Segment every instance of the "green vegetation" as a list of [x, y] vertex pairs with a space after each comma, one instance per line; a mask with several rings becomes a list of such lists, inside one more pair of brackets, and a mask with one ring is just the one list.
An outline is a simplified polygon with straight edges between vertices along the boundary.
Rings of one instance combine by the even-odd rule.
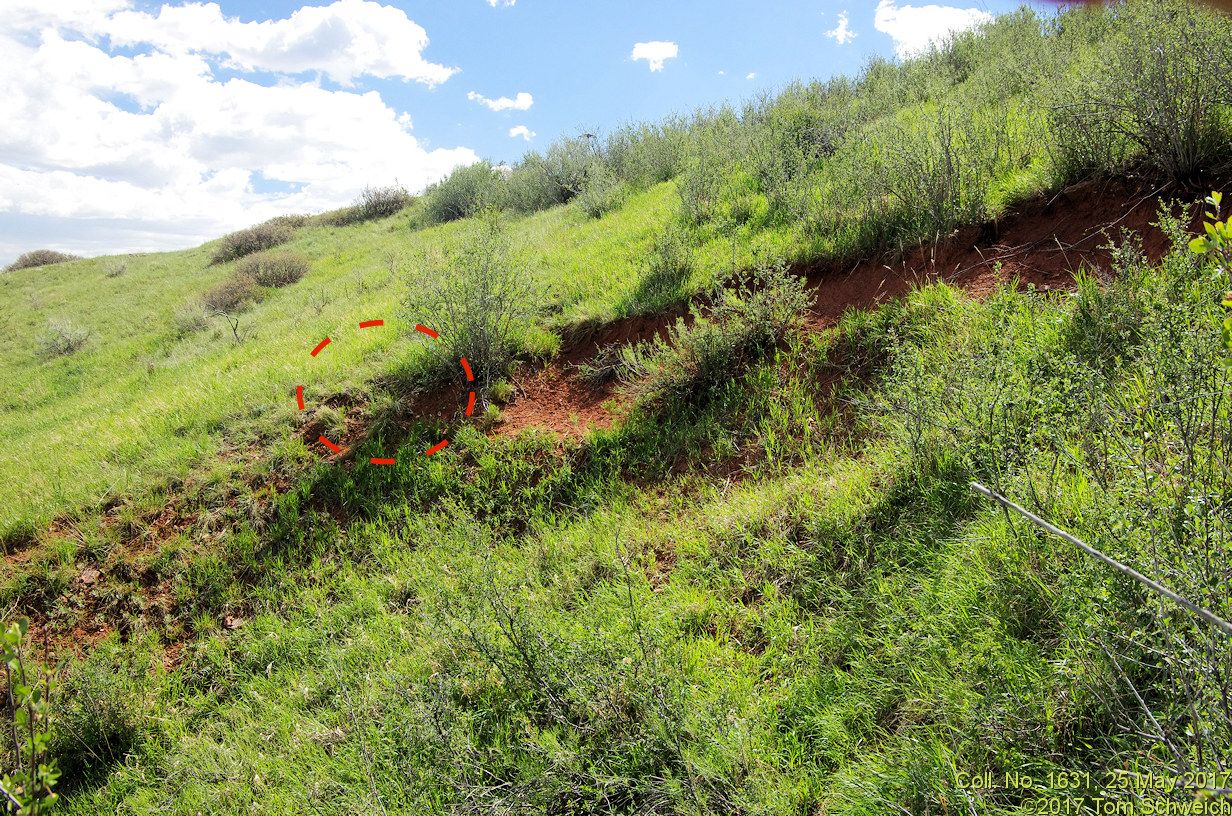
[[531, 293], [524, 271], [524, 262], [512, 253], [507, 236], [498, 216], [490, 210], [477, 226], [428, 250], [412, 262], [413, 273], [408, 277], [404, 316], [412, 334], [416, 326], [427, 324], [441, 335], [426, 348], [420, 379], [439, 384], [457, 376], [461, 359], [466, 359], [480, 390], [486, 395], [494, 379], [504, 375], [523, 344], [521, 339], [529, 335], [533, 314]]
[[[823, 328], [805, 321], [813, 293], [792, 265], [906, 248], [1091, 173], [1147, 172], [1160, 184], [1200, 181], [1229, 161], [1228, 21], [1172, 3], [1131, 2], [1039, 19], [1022, 10], [903, 64], [872, 61], [858, 78], [793, 86], [745, 106], [562, 141], [510, 168], [461, 168], [421, 198], [360, 219], [361, 207], [254, 227], [286, 238], [275, 253], [231, 236], [188, 252], [126, 257], [123, 277], [103, 258], [9, 272], [0, 294], [5, 445], [0, 447], [1, 610], [29, 615], [53, 643], [71, 636], [86, 654], [59, 675], [59, 688], [9, 706], [42, 736], [0, 741], [5, 790], [58, 791], [60, 813], [1020, 814], [1048, 807], [1081, 815], [1223, 798], [1232, 742], [1232, 651], [1222, 633], [971, 493], [976, 479], [1228, 620], [1232, 464], [1226, 227], [1214, 195], [1205, 238], [1192, 242], [1180, 204], [1157, 215], [1172, 251], [1150, 264], [1131, 235], [1117, 236], [1112, 272], [1080, 269], [1071, 292], [1005, 285], [976, 299], [937, 283]], [[616, 423], [574, 439], [534, 430], [490, 436], [536, 366], [608, 321], [691, 306], [663, 339], [608, 346], [578, 369], [547, 373], [614, 385]], [[491, 402], [469, 422], [408, 409], [426, 388], [464, 388], [457, 358], [466, 355]], [[70, 356], [45, 353], [36, 331], [64, 314], [91, 337]], [[6, 639], [7, 670], [36, 674], [27, 630]], [[1139, 791], [1136, 780], [1208, 773], [1192, 787]], [[313, 446], [319, 434], [355, 447], [334, 463]], [[1006, 783], [1007, 775], [1030, 776], [1044, 793]], [[442, 333], [412, 344], [416, 322]]]
[[34, 815], [49, 812], [57, 797], [52, 790], [60, 775], [55, 758], [49, 758], [48, 746], [51, 739], [50, 715], [52, 708], [52, 696], [56, 689], [58, 671], [38, 666], [31, 656], [28, 642], [29, 620], [22, 618], [10, 625], [0, 637], [0, 662], [5, 672], [6, 697], [11, 715], [11, 754], [15, 759], [15, 773], [5, 773], [0, 778], [0, 802], [4, 802], [5, 811]]

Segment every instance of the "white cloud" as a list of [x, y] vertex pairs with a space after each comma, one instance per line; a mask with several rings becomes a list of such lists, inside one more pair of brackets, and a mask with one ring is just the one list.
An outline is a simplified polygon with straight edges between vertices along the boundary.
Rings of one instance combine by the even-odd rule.
[[755, 78], [756, 77], [756, 73], [755, 72], [751, 72], [745, 76], [747, 80], [751, 80]]
[[726, 74], [724, 70], [719, 70], [717, 74], [721, 76]]
[[838, 25], [833, 29], [825, 32], [826, 36], [836, 40], [839, 45], [844, 45], [855, 38], [857, 34], [849, 28], [849, 22], [846, 9], [838, 15]]
[[516, 2], [516, 0], [487, 0], [489, 5], [494, 8], [500, 5], [509, 6], [513, 6]]
[[282, 21], [242, 22], [235, 18], [225, 18], [216, 3], [192, 3], [180, 6], [162, 5], [157, 14], [128, 10], [112, 14], [101, 31], [83, 33], [107, 33], [113, 46], [148, 44], [170, 54], [200, 53], [223, 57], [223, 64], [230, 68], [287, 73], [320, 72], [336, 82], [347, 84], [362, 75], [418, 81], [432, 86], [448, 79], [457, 70], [428, 62], [420, 54], [429, 42], [425, 30], [399, 9], [368, 0], [338, 0], [327, 6], [304, 6]]
[[948, 33], [970, 29], [993, 19], [990, 13], [974, 8], [965, 9], [948, 6], [929, 5], [923, 6], [897, 5], [891, 0], [880, 0], [876, 9], [874, 23], [877, 30], [890, 35], [894, 40], [898, 57], [905, 58], [926, 51], [933, 44], [939, 43]]
[[535, 132], [531, 131], [524, 125], [520, 125], [509, 129], [509, 137], [516, 137], [521, 136], [528, 142], [537, 135]]
[[631, 54], [631, 59], [636, 60], [647, 59], [651, 71], [662, 71], [665, 59], [676, 58], [678, 54], [678, 46], [673, 42], [653, 41], [644, 43], [636, 43]]
[[519, 92], [514, 100], [504, 96], [494, 100], [473, 91], [467, 93], [467, 99], [477, 101], [494, 111], [515, 110], [527, 111], [533, 104], [533, 98], [531, 94], [524, 92]]
[[[57, 223], [84, 249], [115, 252], [179, 248], [283, 212], [324, 210], [348, 203], [365, 184], [386, 184], [396, 179], [414, 190], [479, 157], [468, 148], [427, 150], [412, 134], [410, 114], [393, 108], [375, 91], [360, 92], [286, 80], [266, 85], [249, 76], [219, 78], [209, 49], [176, 45], [166, 30], [158, 35], [167, 48], [136, 41], [134, 56], [112, 54], [97, 45], [120, 14], [95, 14], [94, 9], [110, 7], [83, 0], [83, 16], [75, 21], [64, 9], [77, 0], [51, 4], [57, 12], [43, 14], [35, 3], [17, 0], [23, 28], [7, 25], [0, 29], [0, 82], [6, 93], [5, 115], [0, 118], [0, 255], [17, 255], [42, 223]], [[361, 46], [339, 41], [319, 54], [326, 63]], [[358, 59], [354, 70], [382, 70], [383, 58], [374, 53]], [[366, 14], [374, 3], [342, 2], [315, 11], [348, 8]], [[265, 50], [266, 56], [291, 53], [281, 47], [296, 38], [289, 35]], [[191, 9], [217, 13], [213, 5], [163, 8], [163, 13]], [[128, 18], [114, 24], [132, 37]], [[350, 37], [356, 30], [343, 25], [339, 37]], [[202, 32], [207, 41], [217, 33]]]

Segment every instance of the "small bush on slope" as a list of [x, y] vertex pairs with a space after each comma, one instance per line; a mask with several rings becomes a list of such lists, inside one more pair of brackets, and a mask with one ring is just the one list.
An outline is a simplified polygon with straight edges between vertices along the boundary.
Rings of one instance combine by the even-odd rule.
[[228, 262], [259, 251], [266, 250], [288, 242], [294, 237], [294, 228], [285, 222], [275, 219], [248, 229], [238, 231], [224, 236], [210, 263], [216, 264]]
[[406, 189], [400, 185], [395, 184], [382, 187], [365, 187], [358, 198], [355, 206], [360, 210], [361, 220], [372, 220], [392, 216], [411, 204], [414, 199]]
[[498, 172], [489, 162], [482, 161], [472, 165], [455, 168], [446, 179], [428, 188], [425, 194], [424, 214], [429, 224], [438, 224], [478, 215], [484, 208], [501, 206], [504, 196], [503, 181]]
[[51, 264], [55, 264], [77, 259], [79, 256], [68, 254], [46, 249], [40, 249], [22, 254], [17, 260], [5, 267], [4, 271], [8, 272]]
[[222, 283], [206, 292], [202, 297], [202, 302], [206, 308], [212, 311], [232, 311], [253, 303], [261, 296], [255, 281], [251, 276], [242, 274], [234, 274]]
[[307, 258], [299, 253], [289, 252], [277, 253], [261, 252], [248, 256], [236, 264], [235, 276], [251, 278], [258, 286], [281, 287], [295, 283], [302, 279], [311, 266]]
[[403, 311], [411, 327], [422, 324], [440, 333], [440, 337], [429, 342], [426, 367], [429, 379], [447, 379], [458, 375], [460, 358], [465, 357], [484, 393], [493, 381], [504, 374], [533, 318], [531, 293], [520, 258], [513, 251], [498, 215], [490, 210], [475, 228], [455, 241], [427, 250], [412, 266], [416, 271], [406, 281], [408, 288]]
[[803, 279], [791, 274], [781, 262], [758, 268], [749, 280], [737, 282], [719, 290], [711, 315], [704, 317], [699, 315], [692, 326], [686, 326], [682, 320], [672, 327], [666, 342], [657, 338], [627, 359], [631, 364], [626, 373], [635, 392], [648, 402], [664, 402], [670, 404], [703, 404], [712, 391], [725, 384], [784, 336], [799, 321], [811, 302]]
[[83, 328], [64, 318], [51, 318], [48, 322], [44, 333], [38, 339], [39, 350], [45, 357], [53, 357], [62, 356], [74, 353], [84, 346], [90, 335], [89, 330]]
[[1232, 157], [1229, 141], [1232, 135], [1225, 110], [1232, 100], [1232, 24], [1224, 15], [1171, 0], [1160, 2], [1118, 4], [1111, 13], [1115, 30], [1095, 56], [1095, 63], [1083, 77], [1059, 90], [1052, 113], [1059, 164], [1064, 175], [1071, 178], [1093, 171], [1113, 171], [1131, 161], [1144, 161], [1173, 182], [1190, 180], [1196, 173], [1225, 166]]

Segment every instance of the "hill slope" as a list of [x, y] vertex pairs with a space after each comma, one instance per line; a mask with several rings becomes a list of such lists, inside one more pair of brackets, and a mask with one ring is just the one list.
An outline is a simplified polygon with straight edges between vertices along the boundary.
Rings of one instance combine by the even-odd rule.
[[[1228, 620], [1228, 572], [1229, 372], [1219, 330], [1227, 271], [1186, 247], [1201, 219], [1192, 190], [1225, 187], [1226, 132], [1191, 177], [1170, 176], [1161, 156], [1109, 142], [1105, 175], [1017, 135], [1008, 154], [1018, 155], [922, 221], [873, 186], [821, 221], [789, 204], [859, 180], [878, 138], [946, 109], [1024, 123], [1044, 81], [1095, 67], [1099, 43], [1123, 60], [1142, 44], [1129, 26], [1146, 21], [1185, 47], [1225, 24], [1163, 4], [1138, 4], [1068, 13], [1051, 29], [1023, 13], [904, 65], [875, 64], [848, 89], [793, 88], [740, 117], [720, 111], [654, 128], [585, 160], [576, 201], [517, 214], [553, 157], [528, 158], [510, 177], [457, 175], [396, 216], [342, 227], [307, 218], [275, 252], [301, 252], [311, 267], [296, 284], [248, 290], [258, 302], [206, 316], [195, 303], [232, 279], [243, 260], [209, 264], [220, 243], [162, 256], [82, 260], [8, 273], [0, 287], [0, 315], [6, 328], [3, 476], [4, 609], [32, 618], [35, 650], [77, 653], [53, 699], [50, 733], [64, 812], [757, 813], [1081, 813], [1187, 807], [1220, 788], [1232, 732], [1227, 641], [1216, 629], [971, 494], [978, 479]], [[503, 233], [540, 304], [538, 321], [515, 332], [517, 360], [488, 390], [472, 384], [415, 328], [428, 270], [465, 274], [433, 253], [484, 237], [482, 218], [432, 224], [457, 200], [504, 206]], [[795, 155], [751, 150], [791, 120], [817, 126], [844, 105], [858, 114], [830, 152], [810, 153], [775, 186], [740, 157]], [[688, 147], [673, 180], [639, 179], [628, 167], [676, 138]], [[50, 317], [66, 317], [90, 332], [76, 352], [41, 338]], [[619, 186], [614, 206], [591, 218], [596, 179]], [[1190, 781], [1145, 791], [1141, 778]], [[1092, 93], [1117, 90], [1097, 73]]]

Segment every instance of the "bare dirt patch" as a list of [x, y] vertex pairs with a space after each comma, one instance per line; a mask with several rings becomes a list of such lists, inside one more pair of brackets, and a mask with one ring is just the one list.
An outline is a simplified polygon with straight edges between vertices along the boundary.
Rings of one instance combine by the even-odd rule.
[[610, 428], [619, 410], [620, 401], [611, 384], [592, 386], [580, 379], [573, 370], [557, 363], [541, 369], [522, 372], [511, 380], [516, 392], [515, 399], [502, 409], [505, 419], [494, 428], [497, 436], [512, 435], [526, 428], [536, 428], [557, 433], [563, 437], [582, 437], [592, 428]]
[[[835, 324], [847, 308], [865, 308], [906, 294], [915, 287], [941, 280], [979, 297], [1016, 278], [1020, 287], [1034, 286], [1040, 290], [1073, 289], [1075, 273], [1085, 268], [1110, 272], [1111, 262], [1110, 241], [1121, 241], [1124, 230], [1136, 233], [1150, 262], [1158, 261], [1170, 248], [1165, 234], [1155, 226], [1160, 205], [1172, 196], [1146, 180], [1131, 178], [1107, 180], [1088, 180], [1048, 197], [1025, 202], [993, 222], [965, 227], [936, 242], [923, 242], [905, 251], [853, 263], [827, 262], [799, 267], [794, 271], [807, 277], [817, 295], [809, 323], [814, 330]], [[1198, 229], [1201, 213], [1194, 212], [1190, 230]]]

